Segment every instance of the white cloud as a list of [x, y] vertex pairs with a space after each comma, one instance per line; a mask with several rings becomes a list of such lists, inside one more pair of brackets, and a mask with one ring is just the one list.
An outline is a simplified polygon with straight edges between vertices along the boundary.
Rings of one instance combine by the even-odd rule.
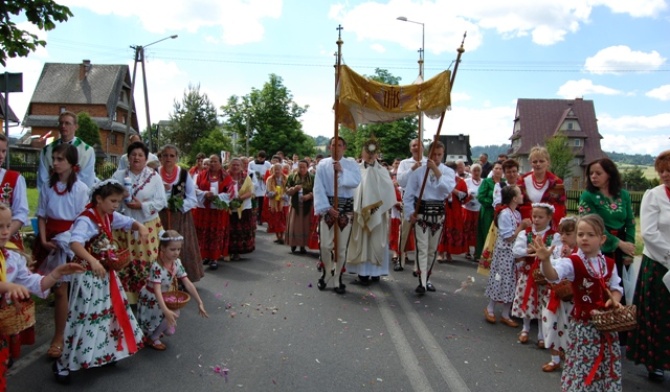
[[[145, 62], [147, 73], [148, 94], [150, 106], [150, 115], [152, 123], [157, 123], [162, 120], [168, 120], [170, 111], [172, 111], [174, 99], [181, 100], [185, 88], [190, 82], [186, 73], [179, 69], [176, 63], [172, 61], [168, 62], [156, 59]], [[143, 131], [146, 127], [146, 112], [144, 102], [144, 92], [142, 80], [141, 67], [138, 65], [137, 78], [134, 94], [134, 105], [137, 111], [138, 120], [139, 126]], [[129, 62], [130, 72], [132, 72], [133, 63]], [[195, 80], [194, 84], [198, 84]]]
[[382, 53], [386, 52], [386, 48], [382, 45], [377, 43], [371, 45], [371, 49], [376, 52], [381, 53]]
[[613, 95], [621, 95], [625, 93], [615, 89], [600, 85], [595, 85], [591, 80], [585, 79], [581, 79], [579, 80], [574, 80], [568, 81], [561, 86], [559, 88], [556, 94], [566, 99], [572, 99], [592, 94]]
[[662, 151], [670, 149], [670, 139], [668, 139], [668, 135], [660, 135], [639, 137], [635, 137], [620, 135], [603, 135], [603, 139], [601, 141], [601, 147], [603, 151], [610, 151], [621, 152], [629, 154], [646, 154], [657, 155]]
[[612, 12], [628, 14], [633, 17], [656, 17], [664, 10], [668, 8], [665, 0], [637, 0], [633, 1], [627, 0], [595, 0], [592, 5], [603, 5], [609, 8]]
[[666, 85], [661, 86], [651, 90], [646, 93], [645, 95], [651, 98], [654, 98], [662, 101], [666, 101], [670, 100], [670, 84], [666, 84]]
[[670, 136], [670, 113], [665, 113], [648, 116], [639, 116], [627, 115], [616, 117], [606, 113], [598, 115], [598, 126], [601, 133], [605, 132], [628, 133], [644, 132], [646, 134], [653, 132], [664, 132], [666, 137]]
[[122, 17], [133, 17], [138, 18], [145, 29], [150, 32], [163, 34], [181, 31], [195, 32], [202, 28], [209, 27], [221, 27], [221, 38], [226, 44], [237, 45], [260, 41], [263, 37], [265, 30], [261, 22], [265, 18], [277, 19], [281, 16], [282, 0], [229, 0], [225, 1], [215, 0], [198, 0], [187, 2], [179, 0], [145, 0], [141, 1], [131, 0], [103, 1], [73, 0], [65, 0], [61, 3], [70, 7], [81, 7], [102, 15], [116, 15]]
[[635, 51], [624, 45], [616, 45], [601, 50], [593, 56], [586, 59], [584, 67], [587, 72], [598, 74], [619, 74], [624, 71], [636, 71], [641, 72], [656, 70], [666, 62], [666, 58], [662, 57], [657, 51], [652, 51], [647, 53], [640, 51]]

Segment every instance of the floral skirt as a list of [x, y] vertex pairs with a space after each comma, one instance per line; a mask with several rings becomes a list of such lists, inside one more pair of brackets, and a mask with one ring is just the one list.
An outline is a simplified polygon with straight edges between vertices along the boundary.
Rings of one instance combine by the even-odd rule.
[[[546, 348], [555, 350], [561, 352], [566, 352], [570, 344], [569, 337], [569, 330], [571, 319], [571, 313], [574, 306], [572, 302], [563, 301], [557, 298], [549, 300], [551, 305], [551, 301], [558, 301], [558, 305], [555, 311], [550, 310], [549, 305], [542, 310], [542, 328]], [[550, 293], [550, 298], [553, 294]]]
[[536, 319], [540, 319], [544, 308], [546, 307], [549, 301], [549, 286], [533, 284], [530, 288], [529, 294], [527, 299], [525, 299], [526, 288], [528, 287], [529, 274], [519, 273], [514, 300], [511, 313], [514, 317]]
[[229, 232], [230, 228], [229, 223], [230, 215], [228, 211], [213, 209], [198, 208], [196, 216], [197, 217], [194, 221], [201, 256], [203, 259], [216, 260], [228, 256], [229, 240]]
[[[622, 381], [621, 356], [618, 333], [601, 333], [590, 323], [574, 320], [571, 325], [569, 333], [570, 346], [566, 353], [566, 359], [561, 379], [562, 392], [585, 392], [589, 391], [606, 392], [622, 392]], [[599, 358], [600, 362], [591, 381], [589, 376]]]
[[[71, 283], [69, 306], [64, 336], [64, 342], [63, 353], [58, 362], [59, 369], [68, 369], [72, 371], [102, 366], [125, 358], [133, 354], [142, 347], [143, 334], [132, 312], [120, 281], [114, 272], [101, 279], [96, 277], [89, 269], [86, 273], [73, 275]], [[122, 312], [122, 318], [118, 318], [115, 309], [112, 292], [118, 294], [117, 310]], [[134, 342], [134, 349], [129, 346], [129, 341]]]
[[498, 230], [495, 224], [490, 224], [487, 236], [486, 236], [481, 255], [479, 259], [475, 258], [478, 262], [478, 267], [477, 272], [482, 275], [489, 276], [495, 245], [498, 238]]
[[670, 293], [662, 281], [663, 276], [669, 271], [664, 266], [644, 255], [641, 263], [634, 296], [634, 303], [637, 308], [637, 318], [638, 324], [636, 329], [630, 332], [627, 340], [628, 348], [626, 356], [637, 364], [643, 363], [649, 371], [659, 369], [670, 370], [670, 320]]
[[131, 261], [129, 265], [119, 272], [119, 277], [125, 290], [134, 294], [130, 296], [131, 303], [136, 302], [136, 295], [146, 283], [150, 267], [153, 262], [158, 256], [158, 250], [159, 246], [158, 234], [163, 227], [159, 216], [143, 224], [149, 231], [147, 242], [142, 242], [138, 239], [135, 239], [133, 232], [120, 230], [115, 230], [113, 234], [116, 241], [123, 247], [127, 245], [131, 253]]
[[230, 214], [230, 231], [229, 254], [244, 254], [253, 252], [255, 249], [255, 237], [256, 225], [255, 218], [251, 209], [244, 209], [240, 218], [236, 212]]
[[485, 296], [494, 301], [504, 303], [510, 303], [514, 300], [516, 283], [515, 259], [512, 250], [512, 245], [501, 238], [498, 238], [495, 248], [490, 269], [487, 286], [485, 292]]
[[465, 209], [463, 211], [464, 218], [463, 231], [463, 235], [466, 247], [475, 247], [477, 240], [477, 234], [479, 218], [479, 211], [472, 211]]
[[[267, 220], [268, 224], [267, 233], [284, 233], [286, 230], [286, 215], [283, 208], [278, 211], [274, 211], [270, 210], [267, 214]], [[251, 215], [253, 216], [253, 211]]]
[[190, 281], [195, 282], [199, 281], [204, 275], [198, 240], [194, 222], [191, 212], [184, 213], [171, 211], [164, 209], [160, 213], [160, 218], [165, 230], [176, 230], [180, 235], [184, 237], [180, 258]]

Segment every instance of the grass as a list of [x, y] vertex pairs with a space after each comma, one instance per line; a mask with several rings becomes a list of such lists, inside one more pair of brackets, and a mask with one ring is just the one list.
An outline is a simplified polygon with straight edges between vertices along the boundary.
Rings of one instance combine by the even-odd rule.
[[654, 166], [636, 165], [626, 164], [618, 164], [618, 168], [619, 167], [621, 171], [623, 171], [634, 168], [635, 167], [639, 167], [643, 172], [644, 177], [648, 179], [648, 180], [657, 179], [658, 175], [654, 168]]

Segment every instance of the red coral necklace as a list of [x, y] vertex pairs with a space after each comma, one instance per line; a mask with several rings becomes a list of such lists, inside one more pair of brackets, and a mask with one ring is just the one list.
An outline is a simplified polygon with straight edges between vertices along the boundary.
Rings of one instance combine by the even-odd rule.
[[546, 174], [544, 180], [540, 182], [537, 181], [534, 173], [531, 173], [532, 180], [533, 186], [536, 188], [534, 189], [540, 190], [544, 187], [547, 181], [547, 179]]
[[173, 169], [172, 174], [168, 174], [166, 170], [162, 167], [161, 168], [161, 176], [163, 180], [166, 184], [172, 184], [175, 180], [177, 176], [178, 172], [178, 169], [176, 168]]

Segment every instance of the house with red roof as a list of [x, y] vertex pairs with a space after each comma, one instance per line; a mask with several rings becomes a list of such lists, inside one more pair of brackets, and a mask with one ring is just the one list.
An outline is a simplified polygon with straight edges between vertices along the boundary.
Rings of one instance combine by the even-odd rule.
[[520, 165], [520, 171], [524, 173], [532, 170], [528, 158], [531, 148], [537, 145], [545, 146], [547, 140], [552, 137], [561, 133], [567, 137], [568, 143], [572, 148], [574, 156], [571, 176], [563, 179], [567, 189], [584, 189], [586, 182], [586, 167], [590, 161], [608, 156], [602, 151], [600, 141], [602, 137], [598, 130], [597, 120], [593, 101], [577, 98], [573, 100], [549, 99], [518, 99], [517, 104], [511, 141], [510, 156], [518, 161]]

